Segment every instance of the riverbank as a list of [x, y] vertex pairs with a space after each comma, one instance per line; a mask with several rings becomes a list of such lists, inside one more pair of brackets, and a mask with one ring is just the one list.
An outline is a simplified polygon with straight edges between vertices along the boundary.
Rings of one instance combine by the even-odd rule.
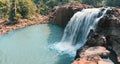
[[35, 16], [30, 19], [21, 19], [20, 18], [19, 23], [12, 25], [8, 25], [4, 24], [6, 23], [6, 20], [4, 19], [0, 19], [0, 35], [8, 33], [10, 31], [22, 28], [28, 26], [38, 24], [44, 24], [49, 23], [48, 18], [48, 16], [44, 16], [40, 15], [39, 16]]

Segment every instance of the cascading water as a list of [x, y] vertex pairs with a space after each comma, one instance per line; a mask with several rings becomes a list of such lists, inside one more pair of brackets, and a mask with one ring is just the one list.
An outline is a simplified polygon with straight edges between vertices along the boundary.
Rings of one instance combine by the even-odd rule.
[[108, 9], [109, 8], [93, 8], [89, 9], [83, 9], [83, 10], [76, 13], [74, 15], [69, 22], [66, 27], [64, 31], [64, 33], [61, 41], [54, 44], [53, 48], [55, 49], [60, 53], [65, 54], [69, 54], [73, 56], [75, 55], [77, 49], [78, 49], [85, 44], [85, 43], [87, 39], [87, 37], [91, 29], [94, 30], [95, 30], [96, 27], [98, 22], [105, 14]]

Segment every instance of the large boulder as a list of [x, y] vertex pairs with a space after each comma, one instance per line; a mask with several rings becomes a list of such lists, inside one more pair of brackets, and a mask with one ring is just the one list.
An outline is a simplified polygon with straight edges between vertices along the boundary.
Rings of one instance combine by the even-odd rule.
[[[73, 63], [74, 64], [111, 64], [113, 63], [103, 61], [102, 58], [106, 58], [109, 57], [110, 51], [106, 49], [107, 47], [106, 48], [107, 42], [106, 37], [103, 35], [99, 35], [101, 34], [95, 33], [93, 31], [93, 34], [89, 36], [87, 41], [85, 45], [81, 48], [77, 50], [76, 56], [75, 60], [76, 59]], [[81, 60], [76, 60], [79, 59]]]
[[90, 47], [95, 46], [105, 46], [107, 44], [106, 37], [103, 35], [101, 35], [97, 33], [93, 33], [90, 37], [89, 35], [88, 41], [87, 39], [85, 46], [86, 45]]
[[96, 57], [99, 56], [103, 57], [108, 55], [110, 52], [104, 47], [100, 46], [96, 46], [94, 47], [90, 47], [85, 50], [83, 49], [81, 53], [80, 54], [81, 59], [82, 58], [87, 57], [85, 58], [90, 58], [91, 56], [91, 59]]
[[98, 26], [102, 27], [103, 28], [110, 28], [115, 27], [116, 28], [120, 28], [120, 9], [118, 8], [111, 8], [111, 9], [107, 11], [104, 17], [99, 21]]
[[65, 27], [68, 22], [75, 12], [76, 12], [83, 9], [84, 8], [92, 8], [92, 6], [83, 4], [75, 3], [68, 3], [70, 4], [66, 4], [61, 6], [57, 6], [53, 9], [51, 14], [50, 15], [50, 20], [51, 22], [59, 25], [63, 27]]
[[109, 62], [107, 62], [102, 60], [101, 58], [92, 60], [88, 60], [85, 58], [79, 58], [75, 60], [72, 64], [113, 64]]
[[108, 10], [105, 16], [99, 21], [98, 26], [97, 32], [100, 33], [104, 34], [105, 35], [107, 39], [107, 43], [111, 45], [112, 49], [116, 54], [117, 56], [118, 62], [120, 62], [120, 48], [119, 50], [120, 46], [120, 9], [118, 8], [111, 8], [111, 10]]
[[80, 58], [78, 58], [72, 63], [75, 64], [112, 64], [112, 63], [104, 61], [103, 61], [101, 57], [106, 56], [110, 53], [105, 47], [100, 46], [97, 46], [93, 47], [89, 47], [85, 48], [85, 46], [83, 50], [82, 48], [80, 55], [79, 54]]

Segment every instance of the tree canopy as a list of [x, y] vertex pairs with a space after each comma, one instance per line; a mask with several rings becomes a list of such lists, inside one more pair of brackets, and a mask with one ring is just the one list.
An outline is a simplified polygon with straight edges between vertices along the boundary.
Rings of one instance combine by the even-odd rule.
[[10, 11], [9, 18], [11, 21], [16, 21], [20, 18], [28, 18], [32, 15], [34, 15], [37, 9], [35, 4], [34, 4], [32, 0], [12, 0], [10, 1], [11, 3]]
[[109, 6], [120, 7], [120, 0], [0, 0], [0, 17], [1, 15], [4, 16], [6, 18], [7, 18], [12, 21], [16, 21], [20, 18], [28, 18], [32, 15], [39, 14], [46, 15], [50, 12], [48, 11], [51, 10], [54, 6], [66, 4], [66, 3], [77, 2], [79, 3], [91, 5], [96, 7], [103, 6]]
[[0, 14], [5, 17], [8, 15], [10, 7], [10, 2], [7, 0], [0, 0]]

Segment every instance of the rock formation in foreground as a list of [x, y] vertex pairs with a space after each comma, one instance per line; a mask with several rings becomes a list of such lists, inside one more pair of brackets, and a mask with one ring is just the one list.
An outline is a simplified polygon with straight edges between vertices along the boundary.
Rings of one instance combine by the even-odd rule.
[[[77, 51], [76, 58], [76, 60], [72, 63], [75, 64], [90, 64], [88, 63], [93, 64], [111, 64], [113, 63], [103, 61], [102, 58], [110, 58], [114, 64], [120, 64], [120, 48], [119, 50], [120, 46], [120, 9], [116, 8], [110, 8], [112, 9], [108, 10], [104, 17], [100, 19], [100, 20], [98, 24], [98, 26], [95, 32], [92, 33], [92, 35], [90, 35], [85, 45]], [[94, 59], [95, 60], [90, 60], [90, 59]], [[77, 60], [80, 59], [79, 61]], [[93, 62], [95, 63], [90, 63]], [[86, 57], [87, 54], [87, 58]], [[87, 53], [86, 52], [87, 50]]]
[[99, 21], [98, 26], [97, 32], [101, 34], [105, 35], [107, 42], [107, 46], [109, 50], [114, 51], [111, 53], [112, 55], [113, 53], [114, 52], [114, 53], [117, 58], [114, 59], [117, 59], [118, 62], [120, 62], [120, 8], [114, 8], [112, 9], [107, 11], [106, 15]]
[[[104, 61], [103, 58], [109, 58], [116, 64], [120, 64], [120, 48], [119, 50], [120, 46], [120, 8], [110, 8], [112, 9], [108, 10], [104, 17], [100, 19], [100, 20], [98, 24], [98, 26], [95, 32], [92, 33], [92, 35], [90, 35], [85, 45], [77, 51], [75, 61], [74, 60], [73, 64], [112, 64], [112, 63]], [[56, 7], [51, 15], [52, 20], [51, 21], [56, 24], [61, 25], [59, 26], [65, 27], [68, 22], [75, 12], [82, 10], [84, 8], [92, 8], [92, 6], [81, 4], [66, 4], [68, 5], [60, 6]]]
[[[71, 64], [112, 64], [110, 62], [106, 62], [102, 60], [101, 56], [104, 57], [104, 56], [108, 56], [109, 52], [110, 53], [108, 50], [107, 51], [105, 47], [100, 46], [96, 46], [94, 47], [86, 47], [83, 49], [82, 50], [79, 56], [81, 57], [79, 58], [78, 58]], [[86, 48], [86, 49], [85, 50], [85, 48]]]

